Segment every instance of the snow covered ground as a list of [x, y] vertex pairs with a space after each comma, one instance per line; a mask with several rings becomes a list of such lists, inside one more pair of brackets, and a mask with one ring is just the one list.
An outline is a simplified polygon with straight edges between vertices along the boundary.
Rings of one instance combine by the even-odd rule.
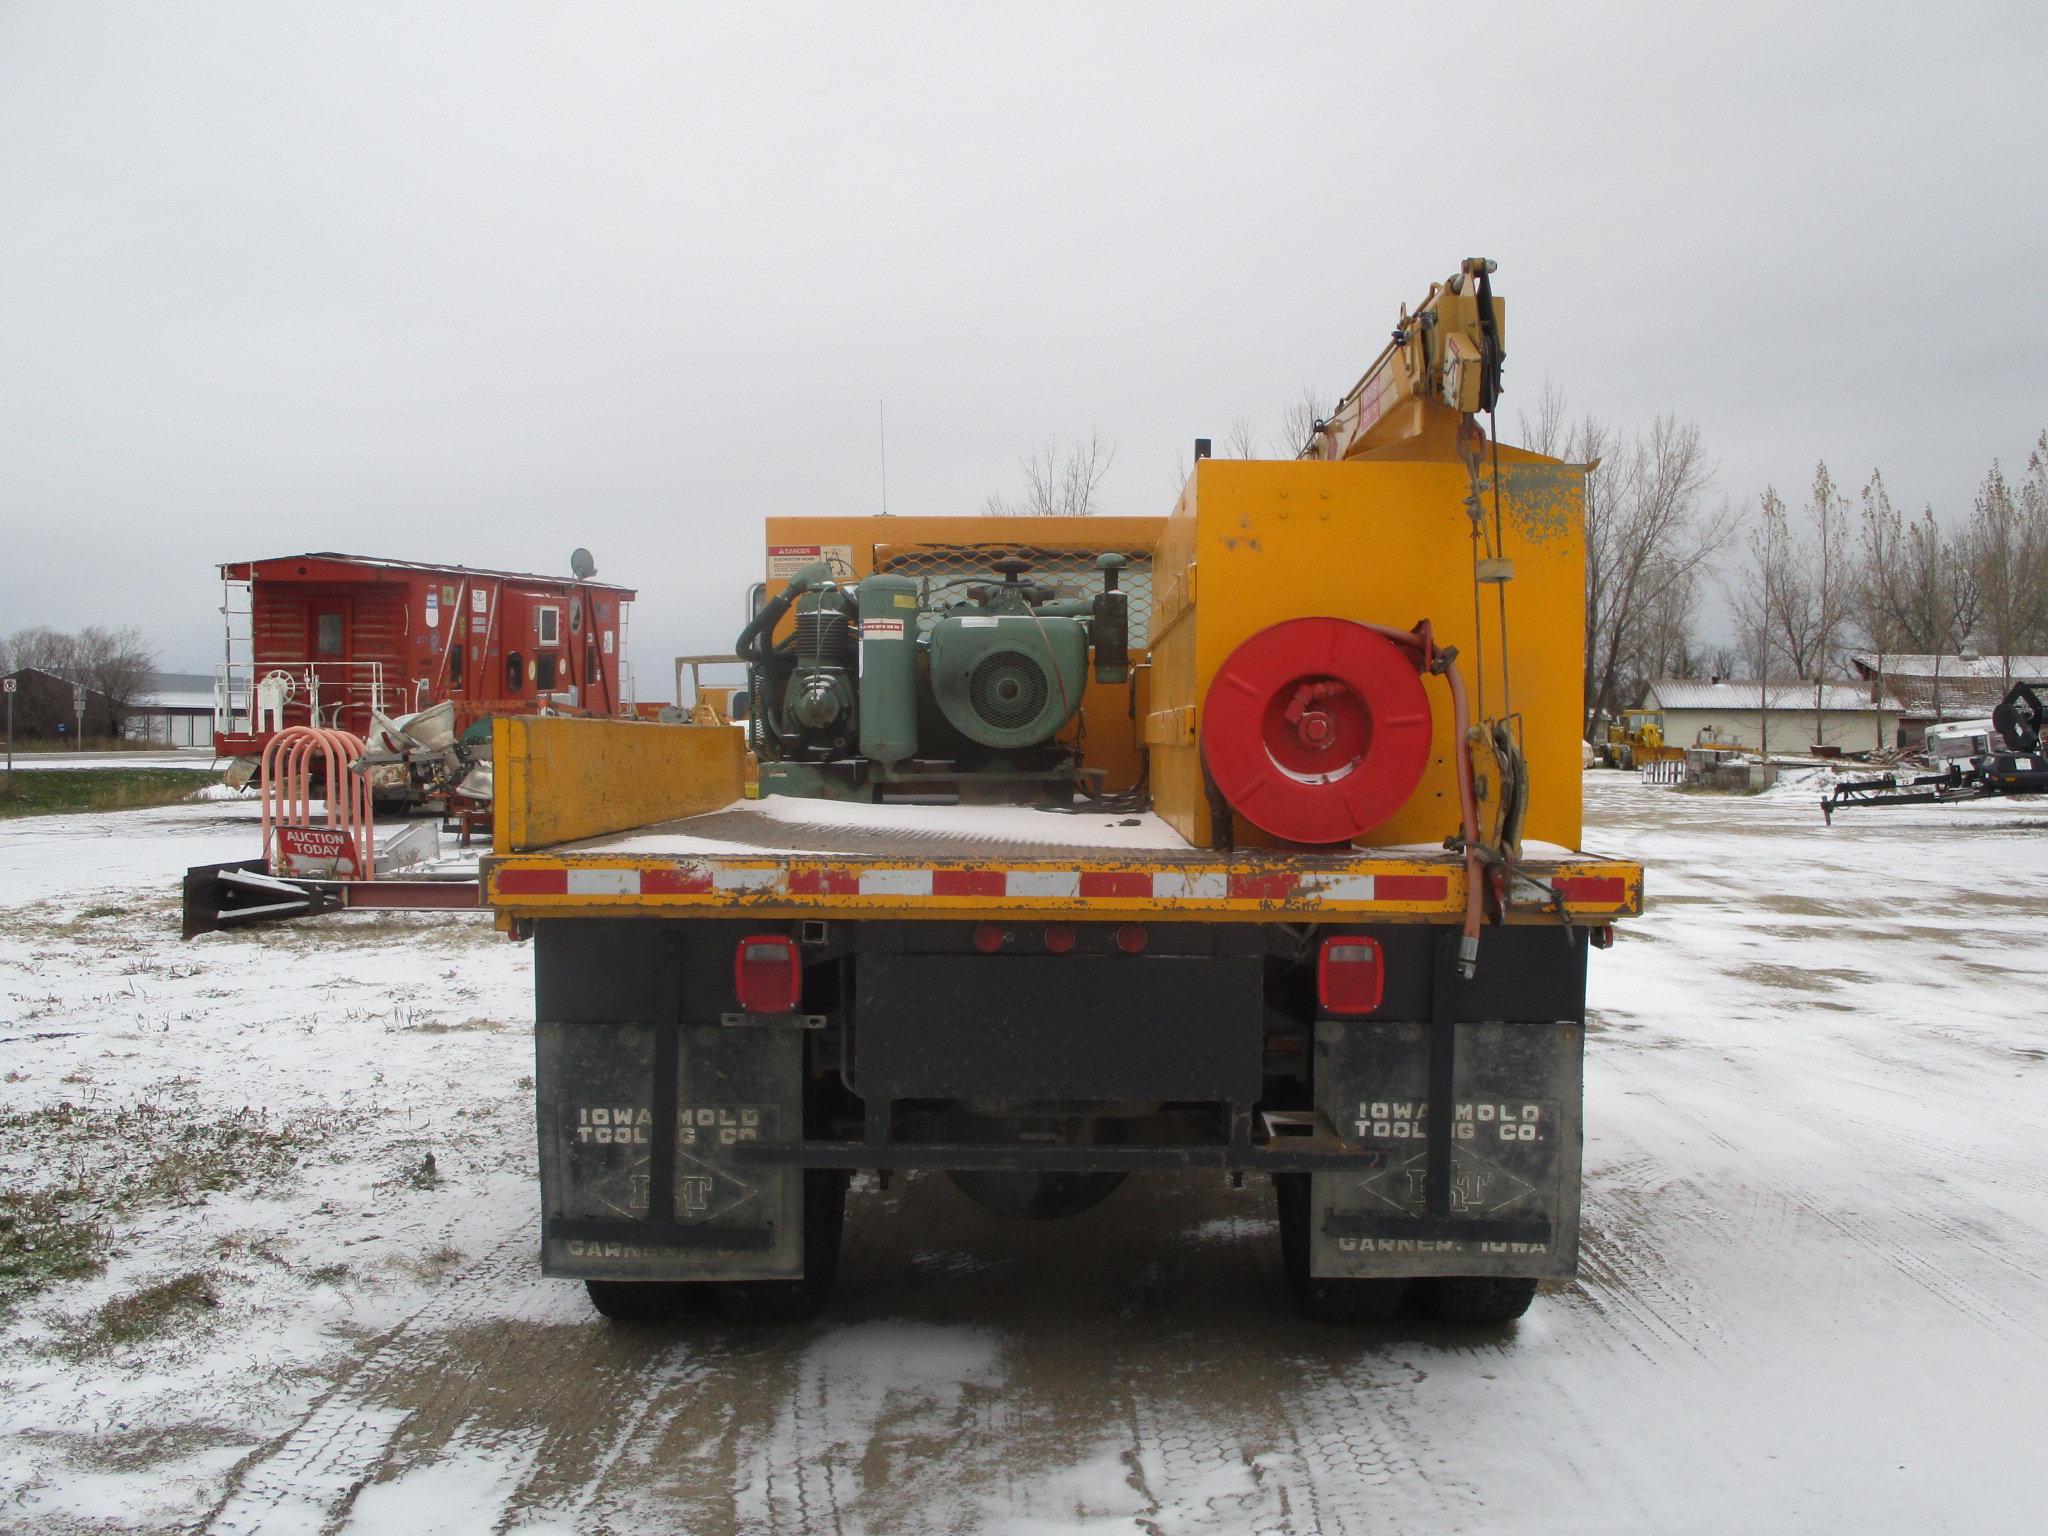
[[[470, 916], [353, 917], [178, 943], [174, 889], [183, 866], [253, 851], [252, 806], [234, 802], [0, 823], [0, 1196], [8, 1201], [0, 1349], [0, 1530], [712, 1532], [2029, 1531], [2048, 1391], [2048, 1096], [2048, 804], [1848, 812], [1824, 828], [1808, 783], [1753, 798], [1698, 796], [1590, 773], [1588, 845], [1645, 859], [1653, 910], [1594, 964], [1583, 1271], [1511, 1330], [1472, 1335], [1411, 1323], [1365, 1333], [1307, 1326], [1286, 1310], [1267, 1189], [1193, 1177], [1137, 1181], [1074, 1222], [1016, 1225], [982, 1213], [936, 1177], [855, 1189], [842, 1280], [826, 1320], [793, 1330], [616, 1330], [589, 1313], [579, 1287], [536, 1277], [527, 953]], [[22, 1277], [92, 1266], [31, 1293]]]

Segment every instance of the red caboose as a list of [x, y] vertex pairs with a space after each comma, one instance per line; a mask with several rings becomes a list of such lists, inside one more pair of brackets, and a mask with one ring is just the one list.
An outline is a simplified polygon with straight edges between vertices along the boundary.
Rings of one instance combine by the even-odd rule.
[[214, 748], [222, 757], [253, 758], [276, 730], [288, 725], [319, 724], [369, 737], [372, 712], [394, 719], [448, 700], [453, 706], [458, 734], [483, 717], [541, 711], [607, 715], [631, 713], [631, 683], [625, 660], [628, 610], [635, 591], [589, 579], [594, 567], [580, 549], [571, 561], [580, 576], [554, 577], [320, 552], [223, 565], [226, 654], [216, 693]]

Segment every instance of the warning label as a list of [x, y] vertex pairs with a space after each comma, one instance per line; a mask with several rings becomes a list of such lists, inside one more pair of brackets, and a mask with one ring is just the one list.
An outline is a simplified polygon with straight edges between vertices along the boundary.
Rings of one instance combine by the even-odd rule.
[[768, 547], [767, 574], [769, 579], [787, 579], [806, 566], [821, 560], [827, 561], [835, 577], [852, 576], [852, 545], [808, 545], [772, 545]]
[[866, 619], [861, 622], [861, 631], [863, 639], [873, 638], [888, 640], [899, 640], [903, 638], [906, 626], [902, 619]]

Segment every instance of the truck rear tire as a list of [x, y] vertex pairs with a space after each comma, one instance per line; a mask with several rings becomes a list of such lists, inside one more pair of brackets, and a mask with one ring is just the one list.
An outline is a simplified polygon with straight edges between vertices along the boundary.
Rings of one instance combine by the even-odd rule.
[[1469, 1276], [1461, 1277], [1440, 1277], [1420, 1282], [1418, 1302], [1429, 1315], [1443, 1322], [1465, 1325], [1493, 1325], [1514, 1321], [1526, 1313], [1537, 1291], [1538, 1281], [1534, 1278]]
[[840, 1170], [805, 1170], [805, 1273], [797, 1279], [749, 1281], [642, 1281], [589, 1279], [585, 1283], [593, 1307], [608, 1320], [626, 1323], [656, 1323], [711, 1311], [742, 1322], [802, 1321], [818, 1315], [828, 1300], [838, 1266], [849, 1174]]
[[1310, 1274], [1311, 1239], [1310, 1174], [1295, 1173], [1274, 1175], [1285, 1280], [1300, 1312], [1312, 1321], [1341, 1324], [1365, 1324], [1389, 1321], [1400, 1308], [1408, 1288], [1405, 1279], [1322, 1278]]
[[826, 1305], [836, 1277], [843, 1235], [845, 1201], [851, 1175], [842, 1169], [804, 1170], [804, 1274], [796, 1279], [712, 1283], [698, 1287], [715, 1310], [736, 1321], [759, 1323], [800, 1322], [816, 1317]]
[[601, 1315], [614, 1322], [645, 1323], [666, 1321], [692, 1310], [699, 1287], [677, 1282], [654, 1282], [590, 1279], [585, 1282], [590, 1301]]

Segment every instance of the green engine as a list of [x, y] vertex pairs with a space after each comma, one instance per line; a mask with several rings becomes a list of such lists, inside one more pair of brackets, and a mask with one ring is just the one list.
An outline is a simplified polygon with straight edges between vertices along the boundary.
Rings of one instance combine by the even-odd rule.
[[[1028, 582], [1029, 563], [1011, 557], [991, 563], [999, 582], [977, 578], [938, 585], [883, 573], [850, 585], [835, 581], [823, 565], [808, 567], [754, 617], [735, 647], [749, 664], [752, 698], [763, 702], [749, 722], [750, 742], [760, 760], [762, 791], [863, 800], [892, 798], [1030, 801], [1069, 799], [1082, 782], [1078, 747], [1056, 739], [1081, 708], [1093, 658], [1096, 683], [1127, 682], [1127, 596], [1117, 588], [1123, 555], [1100, 555], [1104, 591], [1092, 597], [1062, 597], [1054, 588]], [[778, 644], [769, 638], [793, 603], [794, 631]]]

